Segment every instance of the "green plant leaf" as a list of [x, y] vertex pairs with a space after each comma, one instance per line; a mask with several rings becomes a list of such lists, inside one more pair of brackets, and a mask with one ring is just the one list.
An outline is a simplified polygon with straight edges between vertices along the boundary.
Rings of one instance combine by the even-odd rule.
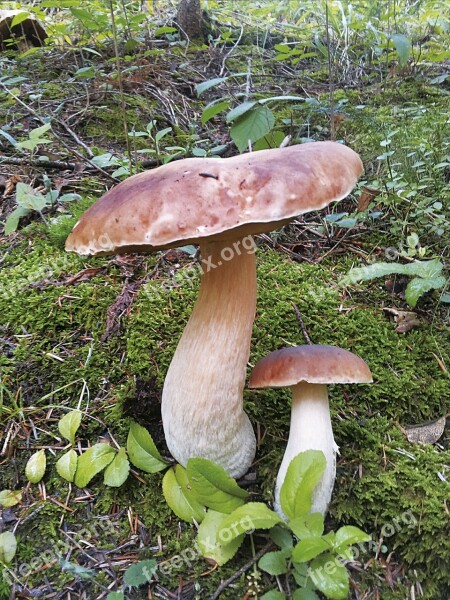
[[201, 120], [203, 126], [211, 119], [221, 112], [225, 110], [229, 107], [229, 101], [221, 101], [219, 102], [212, 103], [206, 106], [202, 113]]
[[265, 503], [253, 502], [241, 506], [235, 510], [224, 519], [218, 538], [224, 542], [228, 542], [240, 535], [247, 532], [251, 532], [257, 529], [270, 529], [274, 526], [280, 523], [284, 523], [283, 519], [276, 513], [268, 508]]
[[310, 565], [309, 574], [316, 588], [331, 600], [347, 600], [349, 592], [349, 578], [348, 573], [345, 567], [337, 557], [330, 553], [326, 553], [314, 559]]
[[293, 540], [292, 533], [287, 529], [283, 526], [279, 526], [277, 525], [271, 529], [270, 533], [270, 537], [274, 542], [278, 546], [282, 549], [293, 549]]
[[32, 483], [37, 483], [41, 480], [45, 473], [46, 467], [46, 459], [45, 450], [42, 449], [33, 454], [28, 461], [25, 468], [25, 474], [28, 480]]
[[209, 510], [199, 527], [196, 542], [203, 557], [214, 560], [220, 567], [227, 562], [235, 555], [243, 540], [243, 535], [237, 536], [228, 542], [221, 540], [220, 533], [224, 520], [228, 515], [212, 510]]
[[11, 29], [17, 25], [30, 18], [30, 13], [26, 12], [19, 12], [19, 13], [15, 15], [11, 22], [10, 26], [9, 26]]
[[402, 69], [406, 65], [411, 54], [412, 48], [411, 41], [405, 35], [401, 34], [394, 34], [391, 38], [393, 42], [396, 49], [399, 60], [399, 65]]
[[8, 217], [5, 222], [4, 231], [5, 235], [8, 235], [12, 233], [17, 230], [18, 225], [21, 218], [29, 214], [30, 210], [22, 206], [18, 206]]
[[58, 474], [64, 479], [70, 482], [73, 482], [77, 467], [78, 461], [78, 457], [75, 450], [71, 449], [60, 458], [56, 463], [56, 469]]
[[32, 139], [36, 140], [40, 139], [42, 135], [51, 129], [51, 125], [50, 123], [46, 123], [46, 124], [34, 129], [29, 132], [29, 137]]
[[61, 435], [66, 439], [73, 445], [75, 442], [75, 435], [78, 430], [81, 423], [82, 415], [81, 411], [77, 410], [73, 410], [66, 413], [58, 422], [58, 429]]
[[260, 597], [260, 600], [286, 600], [286, 596], [284, 593], [274, 589], [275, 590], [270, 590]]
[[229, 78], [227, 77], [218, 77], [220, 78], [215, 78], [202, 82], [201, 83], [196, 85], [195, 90], [197, 94], [198, 98], [199, 97], [206, 91], [214, 87], [216, 87]]
[[86, 487], [93, 477], [104, 469], [114, 458], [115, 452], [113, 448], [107, 444], [103, 443], [97, 443], [79, 456], [77, 469], [74, 481], [76, 486], [80, 488]]
[[0, 534], [0, 563], [8, 563], [12, 561], [15, 555], [17, 547], [17, 542], [14, 534], [10, 531], [6, 531]]
[[130, 465], [126, 453], [125, 448], [120, 448], [111, 463], [107, 467], [104, 473], [104, 484], [110, 487], [120, 487], [125, 482], [128, 477], [130, 469]]
[[206, 459], [200, 458], [193, 458], [188, 461], [187, 466], [187, 473], [190, 484], [199, 502], [204, 505], [216, 511], [224, 513], [230, 513], [235, 509], [243, 504], [248, 495], [246, 491], [239, 487], [235, 480], [228, 475], [224, 468]]
[[290, 554], [290, 549], [282, 551], [284, 550], [268, 552], [262, 556], [258, 563], [259, 568], [273, 576], [278, 576], [287, 573], [288, 569], [287, 560]]
[[323, 452], [316, 450], [308, 450], [297, 455], [290, 463], [287, 471], [285, 480], [280, 491], [280, 501], [283, 512], [290, 520], [295, 519], [309, 512], [311, 508], [313, 491], [320, 481], [326, 466], [326, 460]]
[[153, 559], [148, 559], [139, 562], [128, 567], [124, 573], [123, 578], [124, 584], [131, 587], [133, 586], [138, 587], [150, 582], [157, 568], [157, 562]]
[[120, 592], [112, 592], [108, 593], [106, 600], [125, 600], [125, 597], [123, 592], [119, 591]]
[[409, 282], [405, 290], [405, 299], [409, 306], [415, 307], [420, 296], [433, 289], [441, 289], [446, 283], [446, 278], [442, 276], [432, 278], [424, 279], [416, 277]]
[[0, 506], [6, 508], [11, 507], [16, 505], [20, 502], [22, 498], [22, 494], [21, 490], [4, 490], [0, 492]]
[[253, 143], [269, 133], [275, 125], [275, 117], [271, 110], [264, 106], [259, 106], [248, 111], [241, 117], [236, 120], [231, 128], [230, 133], [232, 138], [241, 153], [248, 148], [249, 143]]
[[186, 470], [181, 465], [177, 465], [170, 469], [165, 473], [162, 484], [163, 495], [167, 503], [174, 513], [180, 518], [191, 523], [194, 521], [200, 523], [203, 519], [205, 515], [205, 508], [198, 500], [191, 488]]
[[148, 473], [153, 473], [158, 472], [166, 468], [167, 464], [161, 456], [155, 445], [149, 432], [144, 427], [133, 421], [131, 424], [127, 440], [127, 450], [131, 463], [138, 468]]
[[172, 131], [172, 127], [168, 127], [158, 131], [155, 135], [155, 142], [158, 143], [159, 143], [159, 141], [169, 133]]
[[344, 526], [336, 531], [334, 542], [334, 546], [337, 552], [340, 553], [350, 546], [358, 543], [365, 542], [370, 542], [371, 536], [360, 529], [354, 526]]
[[242, 103], [231, 110], [227, 115], [226, 122], [230, 123], [234, 121], [246, 113], [254, 107], [258, 103], [255, 101], [247, 101]]
[[314, 537], [321, 537], [324, 530], [324, 516], [320, 513], [308, 513], [289, 521], [289, 526], [298, 539], [302, 539]]
[[407, 264], [393, 263], [387, 263], [381, 262], [362, 267], [352, 268], [342, 280], [343, 285], [354, 284], [363, 281], [365, 281], [380, 277], [384, 277], [393, 274], [400, 274], [413, 277], [420, 277], [426, 279], [433, 279], [439, 276], [443, 268], [443, 264], [437, 259], [426, 261], [416, 261]]
[[310, 537], [299, 541], [292, 551], [292, 557], [295, 562], [307, 562], [314, 558], [323, 552], [330, 550], [330, 544], [321, 537]]

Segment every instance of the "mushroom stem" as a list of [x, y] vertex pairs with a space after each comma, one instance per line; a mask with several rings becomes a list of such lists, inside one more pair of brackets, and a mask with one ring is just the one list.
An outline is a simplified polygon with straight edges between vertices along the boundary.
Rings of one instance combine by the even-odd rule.
[[275, 510], [284, 517], [280, 504], [280, 490], [285, 479], [288, 467], [293, 458], [301, 452], [308, 450], [320, 450], [324, 453], [326, 461], [326, 468], [320, 482], [313, 493], [311, 512], [326, 513], [331, 498], [336, 472], [336, 455], [338, 448], [334, 440], [331, 422], [327, 388], [325, 384], [312, 384], [304, 381], [292, 386], [292, 405], [290, 431], [286, 450], [277, 477], [275, 491]]
[[243, 409], [243, 393], [253, 325], [256, 307], [256, 268], [254, 240], [248, 236], [233, 242], [205, 242], [200, 245], [203, 273], [198, 299], [177, 347], [165, 380], [162, 398], [162, 416], [165, 435], [169, 450], [177, 461], [185, 467], [189, 458], [202, 457], [213, 461], [225, 468], [230, 475], [237, 478], [245, 474], [254, 458], [256, 443], [254, 433], [249, 420]]

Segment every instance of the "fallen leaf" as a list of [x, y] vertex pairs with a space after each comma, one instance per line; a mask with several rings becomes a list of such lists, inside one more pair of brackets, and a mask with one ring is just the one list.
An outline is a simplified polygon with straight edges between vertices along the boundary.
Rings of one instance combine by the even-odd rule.
[[394, 317], [394, 320], [397, 325], [395, 329], [396, 333], [405, 333], [411, 330], [422, 323], [417, 317], [417, 313], [409, 311], [404, 311], [393, 308], [384, 308], [383, 310]]
[[433, 352], [430, 353], [435, 357], [435, 358], [438, 363], [439, 366], [444, 373], [448, 373], [448, 371], [443, 361]]
[[408, 441], [413, 443], [432, 444], [438, 441], [442, 435], [444, 431], [446, 423], [446, 415], [436, 420], [422, 424], [404, 427], [403, 431]]
[[4, 193], [4, 197], [8, 196], [13, 194], [15, 190], [16, 184], [22, 181], [20, 176], [18, 175], [14, 175], [11, 177], [6, 181]]
[[357, 212], [361, 212], [366, 211], [370, 204], [377, 196], [381, 194], [381, 190], [364, 186], [363, 185], [360, 197], [358, 203]]

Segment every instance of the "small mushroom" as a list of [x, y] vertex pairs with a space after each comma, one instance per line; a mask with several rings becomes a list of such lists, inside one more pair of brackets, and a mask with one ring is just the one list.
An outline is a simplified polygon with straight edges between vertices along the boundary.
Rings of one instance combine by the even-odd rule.
[[336, 455], [338, 448], [334, 440], [331, 421], [327, 389], [327, 384], [340, 383], [372, 383], [372, 375], [367, 365], [361, 358], [350, 352], [341, 348], [323, 345], [306, 345], [280, 349], [267, 355], [256, 364], [251, 374], [249, 387], [254, 388], [281, 387], [291, 386], [292, 394], [292, 404], [290, 430], [286, 450], [277, 477], [275, 489], [275, 510], [283, 516], [280, 504], [280, 492], [290, 462], [301, 452], [308, 450], [322, 450], [326, 459], [326, 468], [318, 487], [314, 490], [311, 512], [326, 513], [330, 502], [336, 474]]
[[12, 10], [0, 9], [0, 50], [15, 48], [16, 45], [20, 51], [24, 51], [34, 46], [43, 46], [45, 41], [48, 36], [43, 26], [33, 13], [30, 13], [17, 24], [12, 25], [14, 18], [18, 15], [23, 15], [29, 11], [22, 9], [10, 9]]
[[265, 150], [224, 159], [208, 158], [187, 158], [133, 176], [111, 189], [85, 212], [66, 241], [66, 250], [84, 254], [151, 252], [193, 243], [199, 244], [202, 258], [202, 277], [198, 299], [180, 340], [167, 374], [162, 395], [162, 416], [167, 445], [175, 459], [184, 466], [190, 457], [205, 457], [221, 465], [234, 477], [240, 477], [247, 471], [254, 457], [256, 445], [253, 429], [243, 409], [243, 393], [256, 304], [256, 272], [255, 249], [252, 235], [280, 228], [298, 215], [321, 208], [348, 195], [362, 171], [362, 164], [358, 155], [349, 148], [335, 142], [316, 142], [286, 148]]

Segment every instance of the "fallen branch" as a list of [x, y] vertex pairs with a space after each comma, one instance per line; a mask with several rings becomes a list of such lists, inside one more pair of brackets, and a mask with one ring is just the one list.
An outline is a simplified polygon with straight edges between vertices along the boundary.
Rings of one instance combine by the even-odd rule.
[[244, 573], [250, 569], [262, 556], [273, 547], [273, 543], [271, 542], [257, 552], [254, 557], [245, 564], [229, 578], [222, 583], [217, 589], [213, 595], [208, 600], [218, 600], [222, 592], [232, 583], [237, 579]]

